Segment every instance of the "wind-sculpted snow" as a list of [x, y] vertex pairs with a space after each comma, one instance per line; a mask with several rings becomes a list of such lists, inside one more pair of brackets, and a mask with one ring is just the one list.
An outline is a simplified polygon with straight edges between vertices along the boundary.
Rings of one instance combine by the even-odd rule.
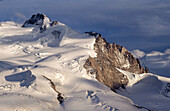
[[35, 80], [36, 78], [33, 74], [32, 76], [32, 72], [29, 70], [24, 72], [23, 72], [11, 75], [7, 76], [5, 76], [6, 81], [15, 82], [20, 82], [20, 86], [23, 87], [24, 86], [29, 87], [29, 85], [31, 85]]
[[14, 66], [16, 64], [14, 64], [10, 62], [4, 61], [0, 61], [0, 72], [4, 70], [8, 69]]
[[[52, 27], [50, 21], [49, 26], [42, 33], [37, 26], [29, 27], [22, 28], [22, 24], [17, 24], [13, 22], [2, 22], [0, 29], [0, 97], [0, 110], [5, 111], [73, 111], [119, 111], [142, 111], [142, 109], [137, 108], [131, 100], [124, 96], [117, 94], [112, 91], [106, 86], [90, 76], [89, 76], [84, 68], [85, 61], [90, 57], [96, 57], [96, 54], [93, 49], [94, 49], [95, 37], [90, 37], [85, 34], [81, 34], [73, 30], [69, 27], [59, 22], [55, 23]], [[58, 101], [60, 93], [63, 98], [62, 102]]]

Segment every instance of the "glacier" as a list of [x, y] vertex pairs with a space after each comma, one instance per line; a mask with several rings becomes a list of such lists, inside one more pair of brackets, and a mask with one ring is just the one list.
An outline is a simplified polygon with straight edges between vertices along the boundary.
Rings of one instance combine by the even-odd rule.
[[[39, 25], [24, 27], [20, 24], [10, 21], [6, 22], [1, 22], [0, 31], [0, 99], [0, 110], [5, 111], [88, 111], [146, 111], [163, 111], [161, 110], [168, 111], [170, 107], [168, 105], [170, 102], [169, 96], [170, 90], [168, 90], [168, 83], [170, 83], [170, 78], [168, 78], [149, 73], [145, 73], [141, 75], [131, 73], [118, 69], [119, 71], [128, 76], [129, 82], [125, 89], [120, 89], [113, 92], [110, 88], [99, 82], [95, 78], [88, 75], [83, 66], [88, 58], [89, 56], [96, 57], [96, 53], [93, 49], [96, 37], [85, 34], [80, 34], [64, 24], [59, 22], [55, 26], [50, 26], [51, 22], [47, 21], [42, 25], [47, 27], [42, 33]], [[58, 102], [58, 94], [61, 94], [63, 98], [63, 103]]]

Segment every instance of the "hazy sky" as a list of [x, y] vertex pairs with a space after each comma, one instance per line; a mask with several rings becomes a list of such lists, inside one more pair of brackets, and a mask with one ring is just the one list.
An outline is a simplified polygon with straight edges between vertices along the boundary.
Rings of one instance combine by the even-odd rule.
[[170, 0], [26, 0], [0, 0], [0, 21], [6, 21], [13, 20], [17, 22], [22, 23], [27, 19], [31, 17], [31, 15], [39, 12], [45, 14], [52, 20], [56, 20], [64, 23], [81, 33], [88, 31], [95, 31], [100, 33], [110, 42], [116, 42], [116, 43], [124, 46], [130, 50], [134, 49], [138, 49], [146, 51], [157, 50], [162, 51], [170, 47]]

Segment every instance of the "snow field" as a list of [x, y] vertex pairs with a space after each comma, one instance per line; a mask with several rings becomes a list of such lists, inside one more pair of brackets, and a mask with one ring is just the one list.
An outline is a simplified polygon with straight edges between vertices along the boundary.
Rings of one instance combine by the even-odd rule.
[[[169, 98], [169, 92], [167, 92], [168, 87], [167, 85], [170, 81], [168, 78], [150, 74], [134, 74], [118, 69], [117, 70], [128, 76], [129, 83], [125, 90], [121, 89], [117, 91], [118, 95], [103, 84], [99, 83], [96, 79], [87, 74], [83, 66], [86, 60], [89, 56], [96, 57], [96, 54], [93, 49], [95, 41], [95, 37], [90, 37], [85, 34], [80, 34], [64, 24], [60, 23], [57, 25], [52, 27], [48, 27], [42, 34], [37, 27], [33, 27], [21, 28], [22, 25], [11, 22], [3, 22], [0, 28], [0, 77], [0, 106], [1, 110], [6, 111], [71, 111], [141, 111], [147, 110], [143, 108], [139, 109], [133, 105], [139, 105], [154, 110], [167, 110], [170, 102]], [[59, 92], [64, 96], [64, 103], [60, 104], [57, 99]], [[135, 51], [138, 57], [146, 56], [147, 55], [139, 51]], [[61, 32], [58, 36], [52, 34], [53, 30]], [[164, 53], [169, 54], [169, 49]], [[48, 19], [44, 24], [48, 25]], [[128, 64], [123, 67], [128, 67]]]
[[[95, 42], [95, 37], [89, 37], [84, 34], [80, 34], [72, 30], [72, 29], [61, 23], [53, 27], [46, 28], [48, 29], [42, 33], [35, 27], [21, 28], [21, 25], [11, 22], [3, 22], [0, 34], [0, 46], [1, 53], [0, 60], [0, 97], [1, 95], [0, 104], [1, 110], [16, 111], [57, 111], [88, 111], [86, 110], [93, 111], [95, 110], [100, 111], [118, 111], [119, 108], [121, 111], [125, 111], [128, 109], [133, 111], [138, 110], [136, 107], [134, 107], [130, 100], [125, 97], [113, 93], [110, 89], [93, 78], [92, 78], [86, 74], [86, 70], [82, 67], [89, 56], [94, 57], [97, 55], [93, 50], [93, 45]], [[58, 92], [62, 94], [65, 98], [64, 103], [60, 105], [57, 99]], [[62, 32], [59, 37], [54, 36], [52, 33], [54, 30]], [[50, 81], [55, 85], [53, 87]], [[110, 101], [109, 98], [113, 98]], [[54, 88], [57, 90], [56, 92]]]

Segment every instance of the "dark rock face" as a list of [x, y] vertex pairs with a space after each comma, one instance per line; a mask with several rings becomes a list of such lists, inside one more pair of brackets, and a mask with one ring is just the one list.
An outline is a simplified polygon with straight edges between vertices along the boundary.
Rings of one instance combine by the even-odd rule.
[[161, 93], [166, 97], [170, 98], [170, 83], [165, 83], [167, 84], [163, 87], [165, 88], [162, 88], [162, 92]]
[[96, 32], [90, 31], [92, 32], [86, 32], [84, 33], [90, 35], [88, 36], [92, 36], [96, 37], [101, 36], [101, 34]]
[[51, 21], [43, 14], [37, 13], [39, 14], [33, 15], [32, 16], [32, 17], [24, 23], [22, 27], [26, 27], [32, 25], [37, 25], [42, 26], [44, 22], [45, 18], [46, 18], [50, 21], [49, 22]]
[[38, 27], [40, 31], [40, 33], [44, 33], [42, 32], [46, 31], [47, 28], [50, 27], [57, 25], [58, 25], [58, 22], [56, 21], [51, 22], [51, 21], [47, 16], [43, 14], [38, 13], [34, 15], [32, 15], [32, 17], [30, 19], [26, 20], [22, 27], [39, 26]]
[[59, 39], [59, 37], [61, 33], [60, 31], [55, 30], [52, 32], [50, 32], [54, 35], [55, 39]]
[[99, 35], [96, 39], [96, 41], [94, 45], [94, 49], [97, 54], [97, 57], [94, 58], [90, 57], [89, 58], [86, 62], [84, 66], [84, 68], [86, 68], [88, 74], [95, 75], [97, 80], [111, 88], [113, 90], [120, 87], [124, 87], [128, 82], [128, 78], [123, 74], [116, 69], [117, 68], [134, 73], [136, 73], [138, 74], [146, 72], [142, 66], [140, 65], [140, 61], [134, 57], [133, 56], [130, 52], [122, 46], [114, 44], [107, 43], [106, 40]]
[[41, 26], [40, 29], [40, 33], [44, 33], [42, 32], [46, 31], [47, 28], [45, 24], [44, 26]]
[[2, 27], [1, 23], [0, 26], [1, 27]]
[[51, 24], [51, 27], [57, 25], [59, 23], [57, 21], [53, 21]]
[[61, 105], [64, 101], [64, 97], [60, 94], [62, 93], [58, 93], [58, 95], [57, 99]]
[[55, 85], [53, 81], [47, 77], [43, 75], [43, 77], [49, 81], [51, 85], [52, 89], [58, 93], [58, 95], [57, 99], [61, 105], [64, 101], [64, 97], [62, 95], [62, 93], [61, 93], [57, 90]]

